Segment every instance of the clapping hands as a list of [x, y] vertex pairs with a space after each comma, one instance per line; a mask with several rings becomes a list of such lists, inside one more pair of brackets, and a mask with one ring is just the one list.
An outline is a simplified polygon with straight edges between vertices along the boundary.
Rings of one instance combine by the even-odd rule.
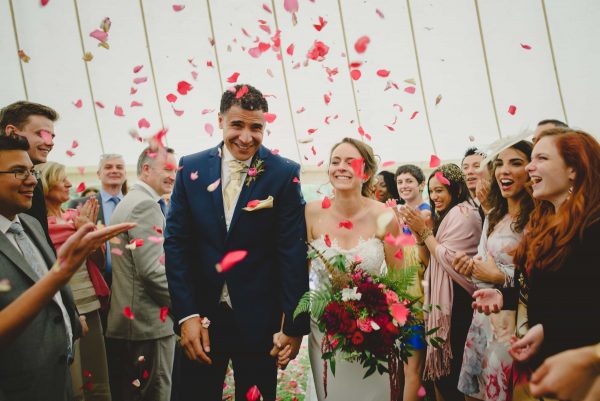
[[99, 206], [98, 202], [96, 198], [90, 198], [79, 208], [79, 212], [77, 216], [74, 221], [76, 229], [78, 229], [82, 226], [87, 223], [96, 223], [99, 211]]

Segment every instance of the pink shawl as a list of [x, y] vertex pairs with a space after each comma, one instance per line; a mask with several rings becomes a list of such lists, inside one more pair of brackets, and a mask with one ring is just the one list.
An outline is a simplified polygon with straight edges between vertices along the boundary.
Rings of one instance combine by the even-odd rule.
[[[74, 220], [78, 214], [78, 210], [68, 209], [63, 215], [63, 219], [67, 221], [66, 223], [59, 223], [54, 215], [48, 217], [49, 234], [57, 253], [68, 238], [76, 232]], [[108, 306], [110, 291], [98, 267], [91, 257], [86, 258], [86, 265], [90, 279], [103, 310]]]
[[[431, 310], [425, 315], [427, 331], [438, 326], [438, 331], [433, 335], [441, 337], [445, 341], [440, 348], [428, 347], [426, 357], [424, 376], [425, 380], [436, 380], [450, 374], [452, 355], [450, 343], [451, 329], [451, 312], [453, 301], [453, 280], [471, 294], [476, 290], [475, 286], [462, 275], [456, 272], [452, 265], [456, 251], [462, 251], [472, 257], [476, 255], [482, 229], [481, 218], [475, 206], [466, 201], [453, 207], [443, 219], [435, 237], [439, 245], [431, 256], [429, 265], [424, 278], [430, 285], [426, 287], [425, 296], [425, 305], [431, 305]], [[440, 309], [436, 308], [439, 304]]]

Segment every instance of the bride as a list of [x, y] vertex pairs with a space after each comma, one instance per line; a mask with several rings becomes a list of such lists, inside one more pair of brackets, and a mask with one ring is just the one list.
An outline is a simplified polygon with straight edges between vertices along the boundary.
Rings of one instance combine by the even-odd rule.
[[[393, 257], [397, 249], [383, 242], [383, 238], [388, 232], [395, 236], [399, 233], [398, 221], [393, 217], [383, 233], [378, 233], [377, 221], [380, 216], [387, 213], [393, 214], [392, 210], [369, 196], [372, 180], [377, 170], [377, 164], [371, 147], [357, 140], [350, 138], [345, 138], [334, 146], [331, 153], [328, 174], [330, 182], [334, 189], [334, 196], [330, 202], [320, 200], [309, 203], [306, 207], [307, 238], [309, 242], [327, 258], [343, 253], [350, 261], [361, 261], [360, 267], [373, 274], [381, 274], [387, 266], [398, 269], [401, 261]], [[321, 345], [323, 334], [312, 320], [309, 338], [309, 353], [318, 401], [356, 400], [373, 401], [386, 401], [390, 399], [390, 389], [389, 376], [375, 373], [363, 380], [366, 370], [357, 362], [350, 362], [337, 358], [335, 377], [331, 371], [330, 366], [327, 367], [327, 397], [325, 396], [324, 379], [324, 365], [321, 355]], [[316, 257], [311, 261], [310, 272], [310, 289], [318, 289], [328, 281], [327, 270]]]

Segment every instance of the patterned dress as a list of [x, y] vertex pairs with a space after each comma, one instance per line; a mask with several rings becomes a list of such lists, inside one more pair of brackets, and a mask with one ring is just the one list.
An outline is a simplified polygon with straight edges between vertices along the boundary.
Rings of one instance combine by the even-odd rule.
[[[487, 401], [507, 401], [511, 399], [511, 390], [510, 386], [513, 361], [507, 350], [509, 346], [511, 336], [515, 331], [515, 311], [503, 310], [497, 314], [486, 315], [475, 311], [473, 315], [473, 319], [468, 333], [463, 356], [463, 363], [459, 380], [458, 389], [463, 393], [475, 398]], [[514, 269], [513, 258], [509, 253], [517, 247], [522, 235], [513, 231], [511, 216], [507, 214], [496, 226], [488, 238], [487, 233], [489, 222], [485, 219], [478, 255], [486, 259], [488, 251], [493, 257], [497, 266], [506, 276], [504, 287], [513, 287]], [[494, 288], [493, 284], [479, 281], [473, 277], [473, 282], [480, 288]]]

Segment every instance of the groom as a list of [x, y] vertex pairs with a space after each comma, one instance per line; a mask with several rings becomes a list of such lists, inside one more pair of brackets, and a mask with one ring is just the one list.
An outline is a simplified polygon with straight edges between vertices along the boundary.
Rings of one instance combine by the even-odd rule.
[[[277, 359], [269, 355], [275, 335], [282, 354], [296, 356], [303, 335], [309, 332], [308, 318], [292, 319], [294, 310], [302, 294], [308, 290], [308, 275], [306, 259], [304, 202], [298, 181], [300, 165], [274, 154], [261, 145], [265, 128], [265, 114], [269, 106], [260, 91], [249, 85], [237, 85], [222, 95], [218, 126], [223, 130], [223, 142], [214, 148], [181, 158], [168, 216], [165, 237], [166, 270], [173, 310], [181, 336], [181, 343], [187, 357], [181, 358], [177, 392], [183, 400], [221, 400], [224, 380], [229, 360], [233, 363], [236, 394], [236, 400], [246, 400], [246, 394], [255, 384], [265, 400], [276, 400]], [[245, 258], [231, 268], [220, 273], [216, 267], [229, 251], [247, 251]]]

